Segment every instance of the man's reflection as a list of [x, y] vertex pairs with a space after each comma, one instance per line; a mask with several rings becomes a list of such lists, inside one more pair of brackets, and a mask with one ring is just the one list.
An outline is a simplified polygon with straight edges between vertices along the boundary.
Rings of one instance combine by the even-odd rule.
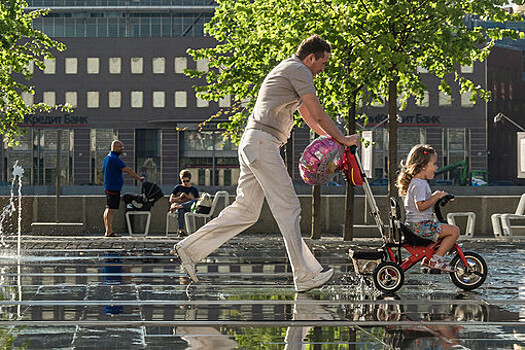
[[[202, 326], [178, 326], [173, 328], [173, 334], [180, 337], [187, 342], [187, 349], [198, 350], [225, 350], [236, 349], [239, 345], [236, 341], [232, 339], [227, 335], [220, 332], [220, 330], [214, 327]], [[185, 310], [185, 321], [195, 321], [197, 318], [197, 309], [193, 307], [180, 307]]]
[[[122, 277], [123, 267], [121, 258], [122, 254], [117, 252], [113, 252], [104, 254], [104, 259], [102, 271], [103, 285], [110, 286], [110, 292], [112, 296], [114, 291], [114, 286], [122, 284]], [[115, 305], [105, 305], [104, 308], [104, 314], [111, 316], [123, 313], [123, 306]]]
[[306, 337], [314, 326], [316, 321], [321, 320], [332, 320], [333, 318], [331, 314], [319, 303], [311, 303], [305, 301], [313, 300], [308, 294], [302, 293], [296, 293], [295, 298], [295, 302], [293, 312], [293, 321], [313, 321], [311, 326], [291, 326], [287, 328], [285, 339], [285, 350], [300, 350], [305, 349], [308, 344], [304, 342]]

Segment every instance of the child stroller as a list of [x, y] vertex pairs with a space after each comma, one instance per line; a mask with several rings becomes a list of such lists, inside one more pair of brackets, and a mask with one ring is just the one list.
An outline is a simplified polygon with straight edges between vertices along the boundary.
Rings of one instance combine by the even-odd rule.
[[[366, 177], [362, 170], [362, 167], [354, 146], [345, 150], [345, 156], [343, 162], [343, 169], [347, 180], [352, 184], [362, 184], [371, 213], [375, 220], [384, 244], [378, 249], [351, 248], [349, 252], [353, 262], [356, 273], [367, 277], [372, 276], [375, 286], [383, 292], [394, 292], [400, 289], [404, 282], [404, 273], [425, 257], [430, 258], [439, 246], [440, 241], [433, 241], [421, 238], [411, 231], [401, 220], [400, 207], [395, 197], [390, 198], [389, 228], [387, 233], [381, 218], [378, 207]], [[483, 257], [474, 252], [463, 252], [457, 242], [448, 254], [455, 254], [450, 265], [456, 270], [449, 273], [452, 281], [457, 287], [466, 290], [472, 290], [482, 285], [487, 277], [487, 265]], [[454, 195], [447, 195], [438, 201], [434, 208], [437, 219], [441, 222], [446, 222], [441, 213], [441, 208], [454, 199]], [[406, 250], [410, 255], [404, 258], [402, 256], [402, 249]]]
[[133, 194], [127, 194], [123, 195], [123, 200], [126, 205], [126, 209], [129, 211], [150, 211], [156, 201], [163, 197], [164, 195], [161, 189], [157, 184], [147, 181], [143, 181], [141, 188], [141, 195]]

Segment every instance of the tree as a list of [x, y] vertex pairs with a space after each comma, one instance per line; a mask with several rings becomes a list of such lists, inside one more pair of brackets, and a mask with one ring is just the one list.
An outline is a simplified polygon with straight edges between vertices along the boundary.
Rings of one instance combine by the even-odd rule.
[[[288, 57], [297, 47], [303, 38], [315, 32], [333, 44], [333, 52], [325, 73], [316, 79], [317, 91], [324, 108], [332, 115], [346, 118], [349, 133], [353, 131], [353, 121], [358, 115], [357, 105], [360, 100], [364, 104], [388, 95], [389, 109], [389, 195], [396, 195], [394, 184], [397, 168], [397, 96], [404, 96], [400, 108], [405, 107], [408, 96], [414, 95], [419, 101], [423, 98], [425, 89], [418, 72], [418, 67], [425, 68], [440, 78], [442, 91], [450, 92], [450, 82], [460, 83], [462, 91], [473, 90], [472, 99], [490, 97], [486, 91], [458, 73], [456, 64], [471, 65], [474, 61], [486, 58], [495, 41], [504, 36], [518, 38], [518, 33], [510, 30], [469, 28], [466, 21], [467, 16], [479, 16], [495, 21], [516, 20], [520, 17], [503, 11], [504, 0], [362, 0], [356, 1], [334, 0], [317, 1], [313, 0], [218, 0], [218, 8], [205, 30], [219, 42], [215, 47], [188, 51], [195, 59], [207, 58], [211, 68], [208, 72], [186, 71], [192, 77], [206, 77], [206, 84], [195, 87], [201, 98], [215, 100], [231, 94], [238, 101], [229, 114], [229, 122], [218, 125], [226, 130], [225, 136], [237, 142], [255, 102], [256, 95], [265, 76], [280, 61]], [[347, 185], [347, 216], [344, 226], [350, 230], [353, 219], [348, 213], [353, 205], [353, 193]], [[351, 232], [347, 234], [345, 228], [345, 239], [351, 239]]]
[[[333, 53], [326, 73], [316, 80], [318, 87], [318, 94], [326, 110], [335, 117], [340, 115], [344, 119], [355, 120], [355, 105], [362, 93], [364, 85], [373, 85], [373, 79], [378, 79], [368, 57], [361, 53], [362, 48], [354, 45], [354, 41], [348, 30], [351, 19], [348, 15], [348, 7], [344, 4], [331, 3], [329, 7], [322, 5], [315, 1], [300, 1], [270, 0], [240, 1], [220, 0], [215, 15], [206, 27], [207, 32], [218, 40], [219, 44], [212, 48], [189, 50], [194, 59], [207, 58], [212, 69], [207, 72], [188, 70], [187, 74], [193, 77], [201, 77], [205, 75], [207, 84], [195, 87], [204, 99], [217, 100], [228, 94], [236, 98], [236, 105], [230, 112], [228, 123], [218, 124], [226, 130], [225, 135], [235, 141], [239, 140], [242, 128], [254, 105], [257, 92], [264, 78], [273, 67], [294, 52], [302, 40], [313, 33], [317, 33], [333, 44]], [[296, 117], [296, 123], [300, 124], [301, 120]], [[345, 226], [352, 228], [351, 222]]]
[[25, 103], [22, 97], [22, 92], [34, 94], [33, 87], [21, 81], [31, 79], [32, 75], [29, 67], [33, 64], [40, 69], [44, 70], [43, 58], [53, 58], [49, 50], [53, 49], [64, 50], [66, 46], [51, 39], [46, 35], [32, 28], [32, 20], [46, 14], [48, 10], [39, 10], [27, 12], [23, 9], [27, 7], [26, 1], [14, 0], [5, 0], [0, 3], [0, 30], [2, 34], [0, 42], [0, 132], [6, 141], [13, 142], [14, 138], [22, 132], [18, 124], [24, 121], [24, 116], [32, 114], [38, 111], [48, 111], [52, 108], [42, 103], [31, 105]]
[[511, 21], [522, 20], [521, 16], [507, 12], [503, 8], [508, 2], [504, 0], [464, 0], [460, 1], [438, 0], [361, 0], [353, 3], [353, 10], [351, 16], [354, 20], [351, 31], [362, 46], [369, 48], [369, 55], [373, 57], [374, 65], [382, 78], [376, 92], [383, 92], [388, 101], [389, 149], [388, 175], [389, 179], [389, 197], [398, 195], [394, 185], [398, 167], [397, 158], [397, 98], [402, 95], [401, 108], [406, 105], [406, 99], [413, 94], [420, 101], [426, 88], [422, 83], [417, 68], [421, 66], [441, 79], [440, 90], [450, 94], [450, 83], [459, 83], [461, 93], [471, 90], [473, 102], [478, 98], [488, 99], [490, 95], [483, 87], [474, 85], [468, 78], [459, 74], [459, 65], [471, 65], [476, 61], [483, 61], [488, 55], [496, 40], [506, 37], [515, 38], [523, 38], [523, 34], [512, 30], [492, 28], [470, 27], [467, 19], [473, 16], [492, 21]]

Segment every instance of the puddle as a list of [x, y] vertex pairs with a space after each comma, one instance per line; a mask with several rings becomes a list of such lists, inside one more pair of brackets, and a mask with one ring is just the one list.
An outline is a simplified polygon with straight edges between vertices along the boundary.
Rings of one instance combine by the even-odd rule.
[[[337, 273], [327, 286], [305, 293], [295, 294], [282, 238], [273, 235], [262, 242], [257, 236], [240, 236], [217, 251], [196, 267], [201, 283], [192, 285], [181, 271], [178, 261], [167, 253], [175, 241], [162, 238], [111, 241], [98, 238], [82, 238], [75, 242], [64, 238], [23, 237], [22, 246], [23, 255], [19, 260], [7, 250], [0, 251], [0, 348], [35, 349], [89, 349], [112, 348], [141, 349], [153, 348], [192, 349], [303, 349], [308, 347], [318, 349], [449, 349], [516, 349], [525, 346], [525, 284], [524, 261], [525, 242], [470, 241], [463, 248], [476, 251], [484, 256], [489, 266], [489, 275], [484, 285], [471, 293], [458, 290], [447, 275], [423, 275], [416, 266], [407, 273], [404, 286], [393, 296], [382, 296], [379, 292], [348, 272], [354, 269], [346, 254], [348, 245], [338, 239], [327, 239], [320, 242], [308, 241], [323, 264], [334, 268]], [[355, 241], [351, 244], [379, 245], [378, 241]]]

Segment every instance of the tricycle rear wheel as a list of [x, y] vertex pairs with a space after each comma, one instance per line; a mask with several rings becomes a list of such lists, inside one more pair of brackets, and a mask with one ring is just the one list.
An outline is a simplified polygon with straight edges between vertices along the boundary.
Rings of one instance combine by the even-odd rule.
[[375, 286], [380, 290], [384, 292], [388, 292], [392, 293], [400, 289], [404, 282], [404, 272], [398, 264], [388, 261], [379, 264], [374, 271], [373, 276]]

